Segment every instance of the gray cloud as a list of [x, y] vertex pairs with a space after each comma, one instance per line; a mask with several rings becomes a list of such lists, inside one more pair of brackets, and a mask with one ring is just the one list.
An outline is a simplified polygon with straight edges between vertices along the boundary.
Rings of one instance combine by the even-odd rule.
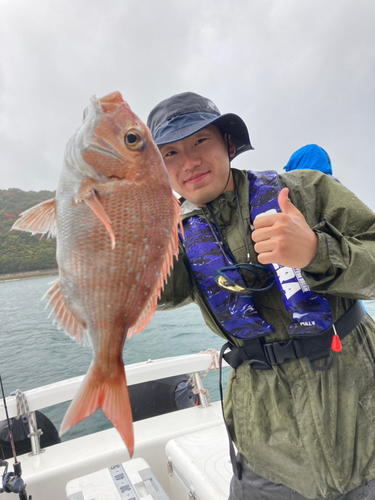
[[2, 0], [0, 26], [0, 188], [18, 187], [27, 190], [56, 189], [65, 143], [78, 127], [89, 98], [93, 94], [100, 96], [119, 89], [136, 114], [145, 121], [149, 111], [156, 103], [174, 93], [191, 90], [210, 97], [223, 112], [236, 112], [247, 122], [255, 151], [240, 156], [233, 166], [262, 170], [271, 168], [281, 171], [293, 151], [306, 144], [317, 143], [329, 151], [337, 177], [375, 210], [372, 143], [375, 131], [374, 119], [375, 53], [375, 3], [371, 0], [304, 0], [266, 0], [210, 0], [206, 1], [148, 0], [133, 2], [126, 0], [42, 0], [31, 2], [27, 0]]

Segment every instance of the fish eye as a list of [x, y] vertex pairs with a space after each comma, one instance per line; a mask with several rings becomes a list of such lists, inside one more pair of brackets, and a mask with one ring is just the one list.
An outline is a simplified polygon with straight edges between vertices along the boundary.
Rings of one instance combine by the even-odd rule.
[[129, 130], [126, 134], [124, 138], [125, 145], [131, 150], [135, 151], [139, 151], [139, 150], [143, 151], [146, 145], [146, 138], [137, 130]]

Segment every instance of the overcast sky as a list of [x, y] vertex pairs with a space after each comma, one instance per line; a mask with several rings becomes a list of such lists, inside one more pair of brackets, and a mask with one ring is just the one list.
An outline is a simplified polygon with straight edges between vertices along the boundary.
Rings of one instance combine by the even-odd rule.
[[66, 143], [81, 123], [83, 111], [93, 93], [99, 97], [118, 89], [137, 115], [145, 122], [151, 108], [161, 100], [173, 94], [189, 90], [210, 97], [223, 112], [238, 113], [247, 123], [255, 150], [242, 155], [232, 163], [237, 168], [258, 170], [275, 169], [281, 172], [293, 151], [307, 144], [317, 143], [330, 154], [336, 176], [375, 211], [374, 145], [375, 141], [375, 0], [50, 0], [0, 0], [0, 189], [15, 187], [25, 190], [56, 189]]

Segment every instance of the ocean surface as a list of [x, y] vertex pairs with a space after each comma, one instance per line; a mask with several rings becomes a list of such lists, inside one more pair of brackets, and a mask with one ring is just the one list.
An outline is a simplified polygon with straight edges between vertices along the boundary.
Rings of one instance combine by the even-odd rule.
[[[17, 389], [25, 391], [45, 385], [85, 374], [93, 357], [91, 349], [78, 344], [52, 323], [52, 317], [48, 317], [51, 310], [45, 310], [46, 300], [40, 301], [54, 277], [39, 278], [5, 282], [0, 283], [0, 371], [6, 395]], [[190, 305], [183, 308], [167, 312], [156, 312], [147, 328], [139, 334], [126, 341], [124, 349], [124, 359], [125, 365], [142, 361], [186, 354], [192, 354], [212, 348], [219, 350], [224, 341], [210, 331], [204, 322], [197, 306]], [[100, 410], [88, 419], [80, 423], [64, 435], [62, 439], [66, 440], [108, 428], [112, 426]], [[42, 410], [58, 429], [69, 403], [68, 402]], [[211, 401], [217, 401], [219, 397], [218, 381], [219, 376], [217, 371], [210, 371], [204, 380], [204, 386], [209, 390]], [[369, 314], [375, 318], [375, 301], [364, 301], [365, 306]], [[230, 368], [223, 368], [224, 387], [229, 376]]]
[[[53, 316], [49, 317], [50, 309], [45, 310], [47, 299], [40, 301], [56, 277], [38, 278], [4, 282], [0, 282], [0, 374], [2, 378], [6, 396], [17, 389], [24, 391], [85, 374], [91, 362], [92, 356], [91, 348], [80, 345], [53, 324]], [[156, 312], [148, 326], [141, 333], [126, 341], [123, 354], [125, 365], [155, 359], [186, 354], [192, 354], [212, 348], [220, 349], [224, 342], [206, 326], [197, 306], [192, 304], [176, 310], [165, 312]], [[78, 424], [62, 437], [63, 441], [111, 427], [112, 426], [99, 409], [93, 416]], [[219, 400], [219, 391], [218, 387], [219, 375], [217, 371], [210, 371], [204, 379], [204, 387], [209, 390], [211, 402]], [[55, 425], [58, 430], [69, 403], [69, 402], [41, 410]], [[223, 368], [224, 388], [229, 376], [230, 368]]]

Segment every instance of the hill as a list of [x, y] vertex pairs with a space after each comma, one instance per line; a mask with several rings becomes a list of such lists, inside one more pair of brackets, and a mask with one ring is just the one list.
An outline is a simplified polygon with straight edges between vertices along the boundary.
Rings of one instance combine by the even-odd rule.
[[41, 191], [37, 192], [31, 191], [26, 192], [16, 188], [12, 188], [7, 190], [0, 190], [0, 274], [21, 272], [57, 268], [57, 264], [55, 256], [56, 252], [56, 242], [55, 238], [48, 238], [16, 230], [10, 231], [13, 224], [18, 217], [20, 213], [41, 202], [55, 197], [55, 191]]

